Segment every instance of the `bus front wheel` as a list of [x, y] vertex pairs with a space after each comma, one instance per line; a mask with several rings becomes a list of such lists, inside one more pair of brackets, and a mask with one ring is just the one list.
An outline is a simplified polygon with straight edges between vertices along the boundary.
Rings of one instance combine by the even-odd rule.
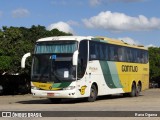
[[91, 86], [90, 95], [87, 99], [88, 102], [94, 102], [95, 101], [97, 97], [98, 91], [95, 85], [94, 84]]

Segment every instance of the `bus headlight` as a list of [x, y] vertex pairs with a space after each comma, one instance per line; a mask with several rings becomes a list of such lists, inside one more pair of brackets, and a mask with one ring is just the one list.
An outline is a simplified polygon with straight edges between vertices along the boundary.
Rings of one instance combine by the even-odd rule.
[[75, 86], [70, 86], [68, 87], [62, 89], [64, 90], [71, 90], [75, 88]]
[[41, 89], [35, 86], [31, 86], [31, 89], [35, 90], [39, 90]]

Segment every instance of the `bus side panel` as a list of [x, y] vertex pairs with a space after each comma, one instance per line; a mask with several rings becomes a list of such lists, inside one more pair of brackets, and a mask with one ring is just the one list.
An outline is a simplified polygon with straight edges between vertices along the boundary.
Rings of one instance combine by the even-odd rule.
[[[90, 89], [92, 84], [95, 83], [97, 84], [98, 88], [98, 94], [99, 96], [104, 95], [114, 94], [121, 93], [126, 93], [131, 92], [131, 88], [133, 81], [135, 81], [137, 85], [139, 81], [140, 81], [142, 85], [142, 90], [148, 89], [148, 83], [149, 85], [148, 76], [148, 71], [149, 69], [148, 64], [126, 63], [128, 62], [111, 62], [94, 60], [93, 61], [89, 61], [87, 67], [85, 74], [82, 79], [78, 80], [77, 79], [76, 91], [77, 97], [88, 97], [90, 94]], [[127, 66], [131, 66], [130, 69], [129, 68], [127, 70]], [[131, 69], [132, 68], [133, 66], [133, 69]]]
[[137, 86], [140, 81], [142, 88], [142, 90], [148, 89], [149, 79], [149, 65], [147, 64], [131, 63], [121, 62], [117, 62], [116, 64], [120, 80], [123, 87], [123, 90], [126, 92], [131, 92], [131, 87], [133, 82], [135, 81], [136, 83]]
[[86, 72], [83, 78], [79, 80], [77, 80], [77, 92], [76, 92], [78, 97], [88, 97], [90, 94], [90, 89], [92, 84], [95, 83], [97, 84], [98, 90], [98, 95], [107, 95], [111, 94], [124, 93], [123, 88], [122, 90], [122, 85], [120, 83], [118, 75], [116, 69], [116, 64], [113, 62], [102, 61], [96, 60], [92, 60], [94, 61], [89, 61], [88, 63]]
[[[92, 84], [95, 83], [97, 84], [98, 90], [98, 94], [99, 96], [104, 95], [115, 94], [120, 93], [124, 93], [124, 92], [120, 84], [115, 82], [119, 80], [118, 78], [117, 80], [117, 75], [119, 75], [113, 72], [114, 70], [115, 72], [116, 66], [117, 65], [113, 65], [113, 61], [112, 63], [109, 63], [106, 61], [92, 60], [94, 61], [89, 61], [86, 72], [83, 78], [77, 81], [77, 97], [88, 97], [90, 94], [90, 89]], [[114, 69], [112, 68], [115, 67]]]

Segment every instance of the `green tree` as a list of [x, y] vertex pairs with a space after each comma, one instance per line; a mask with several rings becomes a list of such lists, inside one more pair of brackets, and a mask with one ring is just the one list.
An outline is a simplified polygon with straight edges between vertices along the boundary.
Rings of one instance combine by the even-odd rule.
[[8, 27], [4, 26], [1, 31], [1, 28], [0, 31], [0, 70], [0, 74], [3, 74], [1, 73], [6, 72], [10, 74], [15, 73], [19, 73], [28, 74], [30, 73], [31, 65], [31, 58], [28, 59], [26, 63], [26, 69], [21, 69], [21, 59], [24, 54], [28, 52], [32, 52], [34, 48], [34, 45], [37, 40], [41, 38], [47, 37], [56, 36], [73, 35], [57, 30], [59, 29], [54, 29], [50, 31], [46, 30], [47, 29], [43, 26], [38, 25], [38, 26], [33, 25], [31, 28], [19, 27]]
[[160, 83], [160, 48], [154, 47], [150, 47], [149, 50], [149, 55], [150, 69], [150, 80], [152, 81], [156, 81], [154, 82]]

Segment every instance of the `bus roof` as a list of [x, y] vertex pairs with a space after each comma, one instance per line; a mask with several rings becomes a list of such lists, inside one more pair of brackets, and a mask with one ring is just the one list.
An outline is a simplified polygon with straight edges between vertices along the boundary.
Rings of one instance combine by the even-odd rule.
[[130, 44], [122, 40], [114, 39], [106, 37], [101, 37], [97, 36], [99, 37], [95, 37], [96, 39], [103, 40], [108, 43], [111, 44], [119, 45], [129, 47], [140, 49], [144, 49], [147, 50], [147, 48], [142, 45]]
[[50, 37], [42, 38], [36, 41], [39, 42], [43, 42], [47, 41], [45, 42], [49, 41], [47, 42], [52, 41], [67, 40], [75, 40], [80, 42], [80, 41], [85, 39], [90, 40], [97, 40], [95, 39], [101, 40], [107, 43], [112, 44], [124, 46], [129, 47], [140, 49], [144, 49], [146, 50], [148, 49], [143, 46], [144, 45], [139, 45], [131, 44], [127, 43], [122, 40], [119, 40], [106, 37], [103, 37], [99, 36], [101, 37], [97, 36], [99, 37], [87, 36], [53, 36], [55, 37]]
[[53, 41], [66, 40], [73, 40], [80, 41], [86, 39], [90, 40], [94, 37], [90, 36], [57, 36], [53, 37], [50, 37], [42, 38], [36, 41], [39, 42], [41, 42], [44, 41], [42, 42], [47, 41]]

